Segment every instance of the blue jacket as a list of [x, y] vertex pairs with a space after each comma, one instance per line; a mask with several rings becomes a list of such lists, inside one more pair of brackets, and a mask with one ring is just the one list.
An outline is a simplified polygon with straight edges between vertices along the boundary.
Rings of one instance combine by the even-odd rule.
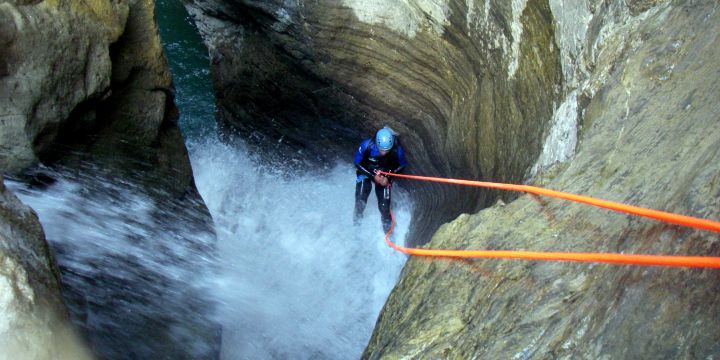
[[404, 149], [396, 137], [395, 143], [392, 149], [384, 156], [380, 156], [380, 152], [376, 145], [374, 140], [371, 138], [363, 141], [355, 153], [355, 158], [354, 162], [357, 169], [357, 175], [364, 175], [368, 177], [373, 177], [375, 170], [382, 170], [382, 171], [399, 173], [408, 165], [404, 153]]

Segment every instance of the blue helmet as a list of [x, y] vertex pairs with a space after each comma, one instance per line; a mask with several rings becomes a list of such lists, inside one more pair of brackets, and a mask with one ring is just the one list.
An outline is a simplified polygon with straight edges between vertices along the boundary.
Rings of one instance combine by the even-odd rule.
[[394, 137], [392, 131], [387, 128], [381, 128], [377, 133], [375, 139], [377, 146], [380, 151], [388, 151], [393, 148], [394, 142]]

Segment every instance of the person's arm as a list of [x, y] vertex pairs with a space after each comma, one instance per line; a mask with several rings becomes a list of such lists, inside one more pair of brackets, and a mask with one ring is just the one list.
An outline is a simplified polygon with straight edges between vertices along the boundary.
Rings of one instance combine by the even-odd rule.
[[368, 169], [362, 165], [363, 158], [370, 143], [370, 138], [361, 143], [355, 154], [354, 162], [356, 167], [358, 171], [364, 175], [368, 176], [369, 178], [373, 178], [374, 174]]

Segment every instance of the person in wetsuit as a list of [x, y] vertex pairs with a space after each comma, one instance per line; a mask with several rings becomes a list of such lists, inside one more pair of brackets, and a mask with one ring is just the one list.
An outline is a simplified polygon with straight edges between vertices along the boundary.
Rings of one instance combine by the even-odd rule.
[[356, 177], [354, 224], [357, 225], [362, 217], [371, 188], [375, 182], [375, 191], [382, 220], [383, 230], [387, 233], [390, 229], [392, 221], [390, 214], [392, 179], [375, 172], [379, 171], [399, 173], [407, 166], [403, 148], [391, 129], [384, 127], [377, 132], [375, 137], [364, 140], [360, 145], [355, 154]]

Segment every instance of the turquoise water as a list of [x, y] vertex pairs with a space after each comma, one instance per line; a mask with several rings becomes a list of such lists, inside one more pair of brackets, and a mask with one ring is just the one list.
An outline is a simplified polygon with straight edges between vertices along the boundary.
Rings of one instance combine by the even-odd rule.
[[206, 137], [216, 130], [215, 113], [215, 101], [209, 67], [209, 58], [205, 47], [184, 6], [177, 0], [156, 0], [156, 17], [162, 41], [170, 67], [176, 92], [176, 104], [180, 111], [179, 124], [185, 138], [191, 141]]

